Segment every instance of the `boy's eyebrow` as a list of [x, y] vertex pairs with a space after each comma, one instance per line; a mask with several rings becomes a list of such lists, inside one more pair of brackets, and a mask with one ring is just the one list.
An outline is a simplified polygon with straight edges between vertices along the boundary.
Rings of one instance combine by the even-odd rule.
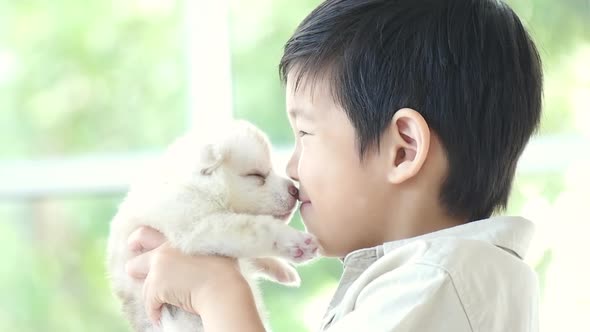
[[300, 117], [306, 119], [310, 119], [308, 112], [306, 112], [298, 108], [293, 108], [288, 110], [288, 114], [294, 119], [298, 117]]

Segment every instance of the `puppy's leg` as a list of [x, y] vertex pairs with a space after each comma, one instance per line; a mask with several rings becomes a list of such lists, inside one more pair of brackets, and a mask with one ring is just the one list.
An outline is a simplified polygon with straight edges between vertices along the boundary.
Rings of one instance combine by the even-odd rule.
[[200, 219], [183, 232], [161, 229], [171, 243], [187, 254], [215, 254], [239, 258], [253, 258], [275, 256], [283, 258], [294, 263], [298, 263], [310, 260], [318, 255], [319, 244], [313, 235], [299, 231], [270, 216], [229, 213], [217, 213]]
[[251, 262], [255, 270], [254, 273], [272, 281], [288, 286], [298, 287], [301, 281], [298, 273], [295, 268], [290, 265], [286, 262], [278, 258], [270, 257], [263, 258], [252, 259]]

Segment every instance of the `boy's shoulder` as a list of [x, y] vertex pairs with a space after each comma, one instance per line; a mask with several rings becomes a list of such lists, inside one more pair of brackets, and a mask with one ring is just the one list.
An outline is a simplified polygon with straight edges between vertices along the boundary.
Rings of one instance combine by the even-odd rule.
[[[532, 233], [532, 223], [520, 218], [504, 218], [480, 221], [410, 239], [388, 243], [375, 248], [365, 249], [351, 254], [345, 260], [345, 267], [341, 283], [331, 306], [332, 320], [347, 325], [354, 324], [347, 321], [347, 315], [356, 312], [356, 317], [363, 309], [370, 322], [387, 325], [377, 327], [395, 331], [397, 324], [405, 324], [409, 315], [417, 320], [427, 320], [431, 323], [420, 322], [420, 331], [438, 331], [442, 322], [453, 331], [498, 331], [503, 330], [536, 331], [538, 287], [534, 271], [522, 260]], [[388, 319], [382, 323], [378, 315], [385, 315]]]
[[382, 244], [382, 257], [374, 262], [389, 265], [390, 260], [395, 263], [389, 267], [393, 269], [401, 268], [405, 265], [425, 265], [442, 270], [453, 279], [480, 278], [482, 274], [495, 275], [501, 279], [508, 278], [508, 273], [512, 272], [517, 273], [534, 272], [523, 260], [533, 236], [534, 226], [532, 222], [520, 217], [495, 217], [445, 229], [413, 238]]
[[417, 240], [401, 247], [396, 250], [389, 251], [384, 256], [381, 264], [386, 264], [389, 259], [398, 260], [402, 251], [414, 251], [414, 255], [402, 264], [409, 265], [424, 265], [444, 271], [453, 280], [462, 281], [485, 278], [489, 279], [498, 278], [498, 282], [510, 278], [511, 274], [535, 273], [531, 267], [523, 261], [524, 252], [513, 246], [503, 246], [499, 244], [478, 239], [447, 237]]

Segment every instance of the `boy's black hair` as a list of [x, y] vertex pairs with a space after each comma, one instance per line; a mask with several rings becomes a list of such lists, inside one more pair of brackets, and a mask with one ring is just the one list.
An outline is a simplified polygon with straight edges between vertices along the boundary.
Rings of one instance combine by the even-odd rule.
[[285, 83], [288, 73], [296, 67], [296, 87], [302, 77], [328, 75], [335, 101], [341, 105], [355, 128], [361, 157], [372, 147], [378, 147], [380, 138], [397, 110], [408, 107], [416, 110], [424, 117], [430, 128], [440, 139], [445, 149], [450, 168], [440, 191], [441, 200], [451, 215], [473, 220], [487, 218], [497, 209], [506, 207], [518, 160], [527, 142], [538, 126], [541, 114], [542, 84], [541, 60], [533, 42], [517, 16], [505, 3], [493, 0], [327, 0], [312, 12], [300, 25], [287, 43], [280, 64], [281, 77]]

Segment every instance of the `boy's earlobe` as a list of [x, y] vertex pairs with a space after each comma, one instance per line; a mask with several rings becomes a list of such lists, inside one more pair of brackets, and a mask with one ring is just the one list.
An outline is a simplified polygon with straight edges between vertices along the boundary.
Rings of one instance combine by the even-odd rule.
[[388, 148], [390, 152], [391, 159], [389, 163], [388, 180], [394, 184], [399, 184], [411, 178], [417, 174], [423, 166], [429, 151], [430, 137], [430, 130], [426, 122], [420, 113], [412, 109], [406, 108], [397, 111], [393, 117], [390, 126], [390, 132]]

